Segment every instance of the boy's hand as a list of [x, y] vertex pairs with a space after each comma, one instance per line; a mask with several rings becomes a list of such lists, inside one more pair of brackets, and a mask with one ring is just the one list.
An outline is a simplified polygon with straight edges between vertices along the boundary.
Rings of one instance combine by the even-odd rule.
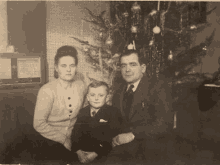
[[79, 150], [75, 153], [77, 153], [79, 160], [81, 163], [88, 163], [89, 161], [87, 157], [87, 155], [84, 151], [80, 150]]
[[93, 152], [87, 152], [80, 150], [78, 150], [77, 153], [79, 160], [81, 163], [88, 163], [92, 161], [98, 156], [97, 153]]
[[91, 162], [99, 155], [95, 152], [86, 152], [87, 156], [86, 154], [88, 162]]

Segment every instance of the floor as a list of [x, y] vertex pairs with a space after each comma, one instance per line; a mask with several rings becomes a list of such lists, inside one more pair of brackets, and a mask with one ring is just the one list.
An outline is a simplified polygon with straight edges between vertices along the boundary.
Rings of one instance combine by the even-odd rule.
[[[172, 138], [162, 139], [159, 143], [155, 143], [149, 142], [148, 147], [147, 145], [148, 150], [146, 156], [146, 161], [142, 164], [157, 165], [220, 165], [220, 134], [219, 127], [220, 129], [218, 114], [216, 110], [203, 115], [200, 119], [199, 123], [200, 127], [198, 130], [194, 130], [192, 136], [186, 137], [181, 136], [178, 131], [173, 133]], [[27, 137], [24, 141], [20, 139], [19, 145], [11, 147], [15, 149], [5, 154], [6, 154], [9, 161], [10, 159], [10, 164], [55, 164], [53, 165], [64, 164], [59, 160], [37, 160], [36, 156], [38, 155], [34, 154], [34, 145], [37, 145], [29, 142], [31, 141]], [[133, 163], [136, 164], [136, 162]]]
[[[193, 140], [182, 138], [177, 135], [174, 139], [164, 140], [156, 145], [151, 143], [148, 148], [150, 150], [146, 156], [148, 160], [142, 164], [157, 165], [220, 165], [220, 151], [219, 149], [220, 145], [214, 141], [210, 139], [206, 138], [201, 139]], [[28, 149], [21, 151], [23, 147], [18, 148], [19, 153], [15, 151], [10, 155], [14, 157], [11, 164], [42, 164], [64, 164], [58, 160], [51, 161], [53, 160], [45, 161], [47, 160], [36, 160], [34, 156], [30, 154], [30, 149]], [[27, 143], [23, 146], [31, 144]], [[205, 135], [198, 135], [201, 136], [205, 137]]]

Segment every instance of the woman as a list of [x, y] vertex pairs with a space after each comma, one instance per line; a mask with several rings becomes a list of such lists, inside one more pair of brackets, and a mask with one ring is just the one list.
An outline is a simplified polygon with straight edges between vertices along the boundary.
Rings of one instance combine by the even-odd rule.
[[70, 46], [61, 46], [57, 51], [55, 58], [55, 69], [58, 74], [58, 78], [54, 81], [48, 83], [43, 86], [39, 91], [36, 104], [34, 116], [34, 123], [33, 121], [34, 128], [40, 135], [43, 142], [42, 146], [40, 149], [45, 159], [55, 160], [63, 159], [66, 162], [71, 162], [78, 159], [76, 153], [71, 153], [71, 143], [70, 138], [72, 130], [76, 121], [78, 112], [82, 107], [86, 90], [86, 87], [83, 81], [75, 78], [76, 77], [77, 63], [78, 65], [77, 51], [74, 47]]

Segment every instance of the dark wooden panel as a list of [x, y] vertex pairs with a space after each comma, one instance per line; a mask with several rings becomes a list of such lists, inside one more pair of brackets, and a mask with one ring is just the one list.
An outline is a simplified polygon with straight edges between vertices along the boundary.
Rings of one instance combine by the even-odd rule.
[[18, 139], [22, 138], [25, 135], [34, 134], [33, 123], [34, 109], [35, 107], [37, 96], [39, 89], [40, 88], [34, 88], [30, 89], [22, 89], [4, 90], [0, 90], [0, 156], [4, 150], [7, 146], [11, 144]]

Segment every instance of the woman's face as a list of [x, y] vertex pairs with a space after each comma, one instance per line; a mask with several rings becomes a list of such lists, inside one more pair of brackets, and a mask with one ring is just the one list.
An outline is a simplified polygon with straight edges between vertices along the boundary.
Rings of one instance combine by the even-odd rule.
[[77, 67], [75, 62], [75, 58], [74, 58], [70, 56], [64, 56], [59, 59], [58, 63], [55, 67], [56, 71], [57, 71], [59, 78], [65, 81], [69, 81], [73, 80], [74, 77], [76, 72], [76, 67]]

